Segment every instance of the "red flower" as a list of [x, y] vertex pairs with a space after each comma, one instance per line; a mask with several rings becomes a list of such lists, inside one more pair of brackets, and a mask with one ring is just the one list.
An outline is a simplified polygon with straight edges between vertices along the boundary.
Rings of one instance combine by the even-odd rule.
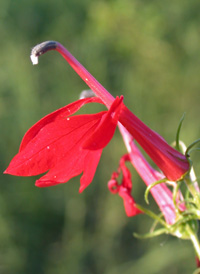
[[93, 97], [79, 100], [60, 109], [46, 116], [29, 129], [22, 141], [19, 152], [13, 159], [4, 173], [21, 176], [28, 176], [37, 175], [46, 172], [48, 173], [36, 181], [36, 186], [43, 187], [55, 185], [60, 183], [64, 183], [83, 172], [80, 182], [81, 185], [79, 191], [82, 192], [91, 182], [94, 176], [103, 149], [111, 139], [116, 128], [121, 107], [123, 97], [117, 97], [108, 111], [103, 111], [96, 114], [71, 116], [85, 104], [94, 102], [103, 103], [100, 99]]
[[[36, 186], [48, 186], [66, 182], [71, 178], [78, 175], [82, 172], [80, 192], [92, 181], [96, 169], [103, 149], [111, 139], [114, 133], [118, 121], [123, 125], [148, 154], [163, 172], [168, 179], [176, 181], [182, 178], [189, 169], [189, 164], [186, 157], [168, 145], [164, 139], [149, 128], [141, 121], [122, 103], [122, 99], [114, 98], [78, 61], [60, 44], [51, 40], [50, 42], [45, 42], [35, 47], [32, 51], [32, 61], [37, 64], [37, 57], [49, 50], [57, 50], [69, 63], [100, 99], [85, 99], [77, 101], [46, 116], [33, 126], [26, 134], [22, 141], [19, 153], [14, 158], [5, 172], [13, 175], [26, 176], [37, 175], [48, 171], [49, 172], [36, 182]], [[90, 102], [97, 102], [102, 103], [107, 106], [108, 110], [97, 114], [70, 116], [74, 113], [83, 105]], [[130, 188], [127, 192], [119, 191], [125, 202], [130, 193]]]
[[[125, 127], [134, 138], [141, 146], [161, 170], [168, 179], [174, 181], [180, 180], [187, 173], [189, 169], [189, 163], [185, 156], [180, 153], [170, 146], [167, 143], [161, 136], [152, 130], [148, 127], [138, 118], [124, 105], [123, 105], [119, 119], [120, 123]], [[93, 91], [98, 97], [102, 99], [103, 103], [109, 108], [114, 100], [114, 98], [93, 76], [76, 60], [72, 54], [59, 43], [54, 41], [48, 41], [34, 47], [32, 51], [31, 58], [33, 63], [37, 64], [39, 56], [50, 50], [56, 50], [61, 54], [77, 73], [86, 83]]]

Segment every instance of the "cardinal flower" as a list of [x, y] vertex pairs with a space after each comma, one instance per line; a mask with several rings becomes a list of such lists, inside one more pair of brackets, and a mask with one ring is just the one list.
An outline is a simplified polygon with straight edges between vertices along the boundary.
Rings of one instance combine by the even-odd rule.
[[93, 178], [102, 153], [102, 149], [108, 144], [112, 137], [116, 128], [122, 104], [122, 98], [117, 97], [111, 106], [108, 111], [103, 111], [97, 114], [83, 115], [79, 115], [71, 116], [76, 112], [84, 105], [92, 102], [103, 103], [99, 98], [94, 97], [79, 100], [60, 109], [46, 116], [29, 129], [22, 141], [19, 152], [13, 159], [5, 172], [13, 175], [24, 176], [29, 176], [36, 175], [47, 172], [43, 177], [36, 181], [36, 186], [43, 187], [55, 185], [60, 183], [64, 183], [83, 172], [80, 182], [81, 185], [79, 191], [82, 192], [91, 182]]
[[[33, 64], [36, 64], [39, 56], [50, 50], [55, 50], [59, 52], [93, 91], [99, 99], [85, 99], [73, 103], [43, 118], [28, 131], [22, 141], [19, 152], [14, 158], [5, 172], [13, 175], [26, 176], [36, 175], [47, 171], [49, 172], [36, 182], [36, 186], [48, 186], [66, 182], [71, 178], [83, 172], [81, 179], [81, 191], [91, 182], [98, 164], [102, 150], [112, 138], [118, 121], [126, 128], [131, 135], [143, 148], [162, 171], [165, 176], [170, 180], [179, 180], [189, 171], [189, 162], [185, 156], [167, 144], [165, 140], [155, 132], [148, 127], [125, 106], [120, 98], [115, 98], [83, 67], [59, 42], [49, 41], [41, 44], [33, 48], [31, 56]], [[90, 115], [85, 115], [69, 116], [74, 113], [83, 105], [91, 101], [103, 103], [108, 109], [108, 111]]]
[[[169, 180], [175, 181], [179, 180], [188, 172], [189, 168], [189, 163], [185, 156], [180, 153], [170, 146], [167, 143], [161, 136], [147, 126], [137, 117], [122, 103], [122, 109], [119, 118], [119, 120], [121, 123], [141, 146]], [[75, 58], [70, 52], [59, 43], [55, 41], [49, 41], [42, 43], [33, 48], [31, 55], [31, 57], [33, 64], [38, 64], [38, 56], [39, 56], [50, 50], [55, 50], [59, 52], [66, 60], [77, 73], [85, 82], [97, 96], [102, 99], [103, 103], [109, 108], [114, 101], [114, 97], [92, 76]]]

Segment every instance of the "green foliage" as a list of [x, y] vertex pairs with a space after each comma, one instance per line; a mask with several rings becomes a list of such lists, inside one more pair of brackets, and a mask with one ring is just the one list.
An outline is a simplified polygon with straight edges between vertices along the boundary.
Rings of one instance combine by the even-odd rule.
[[[200, 4], [198, 0], [151, 1], [139, 0], [80, 1], [76, 0], [59, 1], [31, 0], [27, 1], [23, 0], [13, 1], [1, 0], [0, 7], [1, 56], [0, 77], [0, 155], [1, 159], [0, 226], [0, 273], [30, 274], [99, 273], [111, 274], [124, 273], [191, 273], [195, 268], [195, 261], [192, 247], [186, 242], [181, 243], [169, 237], [163, 236], [149, 240], [139, 240], [132, 237], [133, 231], [144, 234], [152, 221], [142, 215], [134, 218], [126, 218], [124, 211], [122, 201], [116, 196], [110, 194], [107, 188], [107, 182], [110, 178], [111, 172], [116, 169], [120, 156], [126, 152], [118, 132], [104, 152], [93, 183], [82, 194], [78, 194], [79, 178], [75, 178], [66, 184], [44, 189], [34, 187], [35, 178], [19, 178], [1, 174], [17, 151], [22, 137], [29, 127], [44, 115], [77, 99], [80, 93], [86, 86], [59, 55], [53, 52], [41, 57], [39, 66], [33, 67], [29, 58], [31, 47], [40, 42], [51, 39], [59, 41], [71, 51], [80, 62], [114, 95], [124, 95], [126, 104], [139, 117], [152, 128], [159, 132], [169, 142], [174, 141], [179, 119], [185, 111], [186, 115], [182, 128], [180, 137], [188, 145], [200, 136], [199, 120], [200, 57], [199, 14]], [[144, 185], [133, 169], [133, 194], [137, 203], [144, 200]], [[193, 152], [194, 160], [198, 160], [200, 154]]]

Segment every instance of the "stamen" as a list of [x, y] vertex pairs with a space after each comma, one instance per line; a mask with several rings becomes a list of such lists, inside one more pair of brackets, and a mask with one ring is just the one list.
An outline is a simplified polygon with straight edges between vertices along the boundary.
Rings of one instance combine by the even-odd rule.
[[33, 63], [34, 64], [38, 64], [38, 57], [51, 50], [55, 50], [59, 52], [69, 64], [76, 72], [85, 82], [93, 91], [104, 103], [108, 108], [111, 106], [114, 101], [115, 98], [95, 79], [78, 61], [71, 53], [58, 42], [54, 41], [47, 41], [35, 46], [32, 50], [31, 55], [31, 59]]

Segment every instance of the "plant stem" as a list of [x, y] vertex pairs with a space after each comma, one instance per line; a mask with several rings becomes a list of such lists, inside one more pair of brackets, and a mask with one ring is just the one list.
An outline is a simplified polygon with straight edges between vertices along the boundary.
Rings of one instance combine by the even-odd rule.
[[200, 261], [200, 246], [199, 241], [197, 236], [193, 231], [189, 225], [188, 223], [186, 228], [187, 230], [187, 231], [190, 236], [190, 238], [194, 247], [194, 248], [196, 252], [196, 254], [198, 257]]

